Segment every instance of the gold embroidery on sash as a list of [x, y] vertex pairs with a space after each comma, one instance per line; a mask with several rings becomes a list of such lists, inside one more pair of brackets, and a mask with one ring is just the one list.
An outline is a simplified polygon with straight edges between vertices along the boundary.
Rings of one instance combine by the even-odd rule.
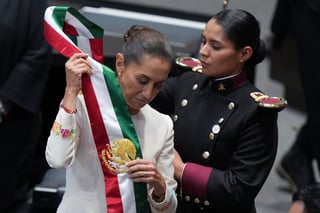
[[133, 143], [133, 142], [128, 139], [124, 138], [120, 139], [115, 139], [111, 141], [111, 146], [107, 143], [107, 148], [102, 150], [101, 155], [102, 153], [102, 159], [105, 165], [106, 166], [112, 171], [116, 173], [124, 173], [127, 171], [126, 162], [133, 160], [136, 158], [136, 149]]

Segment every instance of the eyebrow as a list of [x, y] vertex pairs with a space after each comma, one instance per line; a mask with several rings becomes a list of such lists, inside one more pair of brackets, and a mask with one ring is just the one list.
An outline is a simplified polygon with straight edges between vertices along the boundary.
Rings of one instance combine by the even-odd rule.
[[223, 44], [223, 42], [213, 39], [208, 39], [203, 36], [201, 37], [206, 40], [207, 43], [214, 43]]

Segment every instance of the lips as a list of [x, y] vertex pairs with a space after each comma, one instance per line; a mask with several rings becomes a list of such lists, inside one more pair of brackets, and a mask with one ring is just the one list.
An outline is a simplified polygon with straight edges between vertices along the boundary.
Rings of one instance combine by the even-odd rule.
[[205, 62], [203, 61], [199, 61], [201, 62], [201, 66], [204, 68], [209, 65]]

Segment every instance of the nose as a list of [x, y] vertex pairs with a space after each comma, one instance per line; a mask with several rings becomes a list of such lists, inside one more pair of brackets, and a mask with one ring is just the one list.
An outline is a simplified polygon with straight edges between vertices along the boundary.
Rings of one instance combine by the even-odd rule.
[[207, 44], [201, 44], [200, 47], [199, 54], [201, 57], [206, 56], [208, 55], [207, 46]]
[[153, 86], [151, 85], [146, 85], [143, 90], [143, 95], [147, 100], [151, 100], [154, 96], [155, 94], [155, 90]]

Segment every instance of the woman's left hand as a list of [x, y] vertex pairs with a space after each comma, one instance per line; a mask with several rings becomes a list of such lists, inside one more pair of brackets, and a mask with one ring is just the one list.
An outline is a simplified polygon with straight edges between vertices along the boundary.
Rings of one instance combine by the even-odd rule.
[[129, 176], [130, 180], [131, 178], [133, 182], [144, 182], [148, 184], [152, 187], [153, 187], [153, 193], [157, 196], [164, 195], [166, 190], [166, 184], [165, 179], [162, 175], [158, 170], [152, 161], [148, 160], [141, 159], [137, 159], [131, 161], [127, 163], [128, 170], [127, 172]]

